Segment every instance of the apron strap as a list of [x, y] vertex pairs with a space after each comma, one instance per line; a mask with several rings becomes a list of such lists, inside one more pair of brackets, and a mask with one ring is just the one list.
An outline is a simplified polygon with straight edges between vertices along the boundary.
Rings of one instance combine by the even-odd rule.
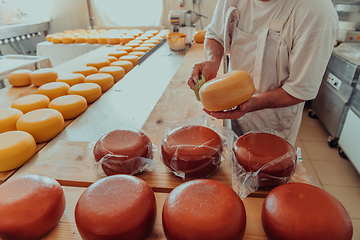
[[227, 9], [225, 17], [224, 36], [224, 53], [226, 54], [230, 52], [231, 43], [232, 27], [232, 25], [233, 21], [236, 26], [240, 18], [239, 11], [238, 12], [236, 5], [237, 7], [238, 0], [230, 0], [231, 6]]
[[286, 23], [290, 16], [298, 0], [285, 0], [284, 6], [283, 7], [281, 11], [272, 19], [271, 19], [269, 23], [269, 27], [270, 31], [274, 31], [280, 33], [282, 32], [283, 26]]

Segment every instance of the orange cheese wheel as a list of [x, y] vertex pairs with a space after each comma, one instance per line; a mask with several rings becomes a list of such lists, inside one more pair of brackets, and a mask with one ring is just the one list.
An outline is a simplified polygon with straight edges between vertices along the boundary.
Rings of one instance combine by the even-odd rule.
[[107, 60], [109, 60], [110, 64], [111, 63], [118, 60], [118, 58], [114, 56], [109, 56], [108, 55]]
[[49, 108], [54, 109], [60, 112], [65, 120], [73, 119], [75, 118], [84, 112], [87, 108], [87, 102], [85, 98], [79, 95], [65, 95], [67, 96], [62, 96], [55, 99], [50, 102], [49, 107]]
[[24, 114], [31, 111], [38, 109], [44, 108], [48, 108], [48, 104], [50, 103], [50, 99], [46, 95], [40, 94], [31, 94], [20, 98], [14, 101], [11, 106], [13, 108], [15, 108], [23, 112]]
[[133, 51], [133, 48], [129, 46], [118, 46], [116, 49], [116, 51], [123, 51], [124, 50], [128, 52], [129, 53]]
[[62, 41], [64, 44], [68, 44], [75, 43], [75, 37], [71, 35], [67, 35], [63, 37]]
[[33, 71], [30, 75], [32, 84], [38, 87], [46, 83], [53, 82], [55, 82], [58, 77], [58, 74], [54, 69], [50, 68], [43, 68]]
[[104, 92], [111, 88], [114, 84], [114, 79], [112, 75], [107, 73], [95, 73], [97, 74], [93, 74], [86, 77], [84, 81], [86, 83], [95, 83], [99, 85], [101, 87], [102, 91], [103, 92]]
[[130, 55], [134, 55], [140, 57], [146, 53], [142, 51], [134, 51], [128, 54]]
[[62, 82], [68, 84], [70, 87], [76, 84], [83, 83], [85, 78], [86, 77], [82, 74], [78, 73], [74, 73], [70, 74], [67, 74], [59, 76], [56, 81], [58, 82]]
[[125, 74], [129, 72], [134, 66], [132, 62], [130, 61], [116, 61], [112, 63], [111, 62], [111, 66], [117, 66], [121, 67], [125, 70]]
[[113, 76], [114, 80], [115, 83], [122, 79], [125, 76], [125, 72], [124, 68], [117, 66], [106, 66], [108, 67], [104, 67], [99, 70], [99, 73], [107, 73]]
[[46, 96], [50, 99], [50, 101], [56, 98], [67, 94], [70, 87], [67, 83], [61, 82], [52, 82], [43, 85], [38, 88], [37, 93], [38, 94], [42, 94]]
[[149, 44], [147, 43], [154, 44], [156, 45], [159, 41], [157, 40], [153, 40], [155, 39], [151, 40], [152, 39], [148, 40], [144, 41], [144, 44]]
[[124, 45], [128, 43], [130, 41], [134, 39], [135, 39], [135, 37], [131, 35], [124, 35], [126, 36], [122, 36], [121, 39], [121, 43]]
[[87, 43], [87, 37], [82, 36], [78, 36], [75, 38], [75, 42], [78, 43]]
[[133, 63], [133, 66], [136, 66], [138, 64], [138, 60], [139, 56], [133, 55], [126, 55], [119, 58], [119, 60], [122, 60], [129, 61]]
[[70, 35], [75, 33], [75, 31], [73, 30], [64, 30], [63, 33], [66, 34]]
[[144, 42], [145, 41], [150, 39], [150, 36], [142, 35], [142, 36], [135, 38], [138, 40], [140, 40]]
[[19, 118], [23, 115], [22, 111], [19, 110], [14, 108], [3, 108], [5, 109], [0, 109], [0, 133], [6, 132], [8, 131], [12, 131], [16, 130], [16, 123]]
[[64, 128], [64, 120], [60, 112], [56, 110], [47, 108], [49, 109], [38, 109], [27, 113], [20, 117], [16, 125], [18, 130], [27, 132], [31, 134], [34, 138], [37, 143], [45, 142], [50, 140], [60, 133]]
[[88, 36], [87, 41], [88, 44], [97, 44], [98, 42], [98, 36]]
[[108, 54], [108, 56], [113, 56], [119, 59], [119, 58], [128, 54], [128, 52], [124, 50], [120, 50], [122, 51], [115, 51]]
[[150, 30], [148, 30], [144, 33], [147, 34], [148, 33], [154, 35], [154, 36], [158, 34], [160, 32], [158, 30], [154, 29]]
[[102, 68], [102, 67], [109, 66], [110, 64], [109, 59], [108, 61], [105, 57], [104, 59], [95, 60], [90, 62], [85, 65], [87, 66], [91, 66], [97, 68], [98, 70]]
[[129, 43], [125, 44], [125, 46], [129, 46], [133, 48], [140, 46], [140, 43], [132, 42], [133, 43]]
[[73, 71], [73, 73], [79, 73], [85, 76], [85, 77], [87, 76], [98, 72], [98, 69], [95, 67], [90, 66], [86, 66], [86, 67], [79, 68]]
[[81, 196], [76, 204], [75, 213], [75, 222], [80, 234], [83, 239], [121, 239], [142, 240], [146, 239], [153, 227], [156, 217], [156, 202], [154, 193], [147, 183], [139, 178], [128, 175], [114, 175], [100, 180], [89, 186]]
[[102, 36], [104, 37], [99, 37], [98, 39], [98, 43], [101, 44], [108, 44], [108, 37], [106, 36]]
[[61, 44], [62, 43], [62, 39], [64, 39], [60, 36], [54, 36], [51, 38], [51, 42], [55, 44]]
[[162, 40], [161, 39], [152, 37], [153, 38], [151, 38], [147, 41], [153, 41], [157, 43], [158, 43]]
[[51, 42], [52, 42], [52, 37], [55, 35], [52, 34], [50, 34], [46, 36], [46, 41]]
[[136, 47], [135, 46], [134, 51], [139, 51], [146, 52], [151, 49], [148, 47], [142, 46], [138, 46], [140, 47]]
[[108, 37], [108, 43], [112, 45], [122, 44], [121, 43], [121, 38], [119, 37]]
[[198, 30], [200, 31], [196, 31], [194, 37], [194, 41], [197, 43], [204, 43], [206, 31], [202, 30]]
[[17, 178], [11, 179], [0, 186], [0, 205], [1, 219], [7, 219], [0, 222], [0, 239], [16, 239], [20, 240], [24, 239], [31, 240], [39, 239], [56, 226], [63, 214], [65, 209], [66, 203], [64, 192], [61, 186], [55, 179], [40, 175], [27, 175]]
[[152, 48], [157, 44], [149, 43], [144, 43], [139, 46], [141, 47], [147, 47]]
[[12, 72], [8, 77], [9, 84], [16, 87], [27, 86], [32, 84], [30, 74], [31, 76], [31, 71], [26, 69], [20, 69], [22, 70], [17, 70]]
[[133, 40], [132, 40], [128, 43], [135, 43], [142, 44], [143, 42], [143, 40], [137, 39]]
[[70, 88], [68, 92], [69, 95], [78, 95], [83, 96], [86, 100], [88, 104], [95, 102], [98, 98], [100, 98], [102, 94], [102, 90], [100, 86], [98, 84], [94, 83], [81, 83], [70, 87]]

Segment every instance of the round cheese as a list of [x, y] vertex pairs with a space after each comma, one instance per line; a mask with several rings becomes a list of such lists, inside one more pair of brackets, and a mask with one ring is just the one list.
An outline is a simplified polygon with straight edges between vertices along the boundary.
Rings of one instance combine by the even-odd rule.
[[160, 41], [156, 40], [148, 40], [144, 41], [144, 44], [149, 44], [147, 43], [153, 44], [157, 45], [156, 44]]
[[134, 67], [135, 66], [138, 64], [138, 60], [139, 56], [133, 55], [125, 55], [127, 56], [123, 56], [119, 58], [119, 60], [123, 60], [132, 62]]
[[157, 45], [154, 45], [156, 44], [151, 43], [144, 43], [139, 46], [141, 47], [147, 47], [152, 48]]
[[104, 67], [99, 70], [99, 73], [107, 73], [113, 76], [114, 80], [115, 83], [122, 79], [125, 75], [125, 71], [124, 68], [117, 66], [107, 66], [109, 67]]
[[134, 55], [140, 57], [146, 53], [142, 51], [134, 51], [128, 54], [130, 55]]
[[88, 44], [97, 44], [98, 42], [98, 36], [88, 36], [87, 41]]
[[154, 36], [158, 34], [160, 32], [158, 30], [152, 29], [153, 30], [148, 30], [144, 33], [146, 34], [150, 34]]
[[119, 59], [121, 56], [124, 56], [128, 54], [128, 52], [124, 50], [120, 50], [122, 51], [115, 51], [111, 53], [108, 54], [108, 56], [113, 56]]
[[75, 42], [78, 43], [87, 43], [87, 37], [83, 36], [78, 36], [75, 38]]
[[70, 35], [75, 33], [75, 31], [73, 30], [66, 30], [62, 32], [65, 34], [66, 34]]
[[94, 83], [81, 83], [70, 87], [70, 88], [68, 92], [69, 95], [78, 95], [83, 96], [86, 100], [88, 104], [95, 102], [97, 99], [101, 97], [102, 93], [101, 87], [98, 84]]
[[109, 59], [108, 61], [105, 57], [104, 59], [95, 60], [90, 62], [85, 65], [87, 66], [91, 66], [97, 68], [98, 70], [102, 68], [102, 67], [109, 66], [110, 64]]
[[108, 37], [106, 36], [100, 36], [98, 39], [98, 43], [101, 44], [108, 44]]
[[50, 34], [46, 36], [46, 41], [51, 42], [52, 42], [52, 37], [55, 35]]
[[31, 111], [38, 109], [44, 108], [48, 108], [48, 104], [50, 103], [50, 98], [42, 94], [31, 94], [20, 98], [14, 101], [11, 106], [13, 108], [15, 108], [23, 112], [24, 114]]
[[121, 38], [119, 37], [108, 37], [108, 43], [112, 45], [122, 44], [121, 43]]
[[61, 44], [62, 42], [62, 38], [63, 40], [62, 36], [54, 36], [51, 38], [51, 42], [55, 44]]
[[132, 42], [133, 43], [128, 42], [130, 43], [126, 43], [125, 46], [129, 46], [133, 48], [140, 46], [140, 43]]
[[31, 76], [31, 71], [26, 69], [20, 69], [22, 70], [17, 70], [12, 72], [8, 77], [9, 84], [16, 87], [27, 86], [32, 84], [30, 74]]
[[73, 71], [73, 73], [79, 73], [85, 76], [85, 77], [87, 76], [98, 72], [98, 69], [95, 67], [90, 66], [86, 66], [86, 67], [79, 68]]
[[38, 88], [37, 93], [38, 94], [42, 94], [47, 96], [50, 100], [50, 101], [58, 97], [69, 94], [68, 93], [68, 91], [70, 87], [67, 83], [61, 82], [53, 82], [42, 85]]
[[113, 76], [107, 73], [95, 73], [97, 74], [93, 74], [86, 77], [84, 82], [87, 83], [94, 83], [98, 84], [101, 88], [102, 92], [106, 92], [109, 89], [114, 85], [114, 80]]
[[114, 56], [109, 56], [108, 55], [107, 60], [109, 60], [110, 64], [111, 63], [118, 60], [118, 58]]
[[162, 220], [164, 232], [167, 240], [205, 240], [212, 239], [231, 240], [242, 239], [244, 235], [246, 224], [246, 214], [244, 204], [240, 198], [231, 188], [224, 184], [213, 180], [205, 179], [199, 179], [186, 182], [180, 185], [170, 192], [163, 205]]
[[124, 50], [128, 52], [128, 53], [133, 51], [133, 48], [129, 46], [118, 46], [116, 49], [116, 51], [123, 51]]
[[142, 44], [143, 42], [143, 40], [137, 39], [133, 40], [132, 40], [128, 43], [135, 43]]
[[136, 51], [146, 52], [151, 49], [149, 47], [139, 46], [140, 47], [136, 47], [135, 46], [134, 51]]
[[56, 110], [52, 109], [38, 109], [27, 113], [20, 117], [16, 125], [18, 130], [27, 132], [31, 134], [34, 138], [37, 143], [40, 143], [48, 141], [52, 139], [64, 129], [64, 120], [60, 112]]
[[67, 35], [63, 37], [62, 42], [62, 43], [66, 44], [70, 44], [75, 42], [75, 37], [71, 35]]
[[12, 131], [16, 130], [16, 124], [17, 120], [24, 114], [19, 110], [14, 108], [3, 108], [5, 109], [0, 109], [0, 133], [6, 132], [8, 131]]
[[146, 239], [153, 227], [156, 217], [156, 203], [155, 196], [152, 190], [145, 181], [133, 176], [125, 175], [114, 175], [100, 180], [89, 186], [81, 196], [78, 201], [75, 210], [75, 221], [80, 234], [83, 239], [121, 239], [142, 240]]
[[351, 240], [353, 235], [353, 229], [352, 222], [348, 213], [339, 201], [326, 191], [317, 187], [303, 183], [287, 183], [275, 188], [267, 195], [263, 204], [261, 217], [264, 230], [269, 239], [284, 240]]
[[117, 66], [121, 67], [125, 70], [125, 74], [129, 72], [133, 67], [134, 66], [132, 62], [130, 61], [116, 61], [112, 63], [111, 62], [111, 66]]
[[155, 43], [159, 43], [161, 39], [155, 38], [153, 37], [148, 40], [149, 41], [154, 41], [154, 43], [157, 42]]
[[130, 41], [134, 39], [135, 39], [135, 37], [131, 35], [124, 35], [126, 36], [122, 36], [121, 39], [121, 43], [124, 45], [128, 43]]
[[[37, 147], [36, 143], [32, 135], [26, 132], [22, 131], [7, 131], [9, 132], [0, 133], [0, 171], [9, 171], [13, 169], [17, 168], [21, 166], [26, 162], [36, 153]], [[1, 230], [0, 235], [1, 237]]]
[[16, 239], [20, 240], [24, 239], [31, 240], [39, 239], [56, 226], [63, 214], [66, 206], [66, 201], [63, 189], [55, 179], [40, 175], [27, 175], [15, 179], [11, 179], [0, 186], [0, 209], [2, 222], [0, 220], [0, 239]]
[[65, 120], [73, 119], [75, 118], [84, 112], [87, 108], [87, 102], [85, 98], [79, 95], [65, 95], [67, 96], [62, 96], [55, 99], [50, 102], [49, 107], [49, 108], [54, 109], [60, 112]]
[[77, 73], [73, 73], [71, 74], [67, 74], [59, 76], [56, 81], [59, 82], [65, 83], [69, 85], [70, 87], [76, 84], [83, 83], [85, 79], [85, 76], [83, 74]]
[[53, 82], [55, 82], [58, 77], [58, 74], [54, 69], [50, 68], [43, 68], [33, 71], [30, 75], [32, 84], [38, 87], [46, 83]]
[[142, 35], [142, 36], [135, 38], [138, 40], [140, 40], [144, 42], [145, 41], [150, 39], [150, 37], [145, 35]]

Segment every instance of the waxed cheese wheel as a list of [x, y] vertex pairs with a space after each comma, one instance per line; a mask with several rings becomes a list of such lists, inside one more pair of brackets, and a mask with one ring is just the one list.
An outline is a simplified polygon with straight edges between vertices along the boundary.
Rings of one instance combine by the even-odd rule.
[[[101, 166], [107, 176], [121, 173], [124, 174], [134, 174], [142, 171], [142, 170], [147, 164], [147, 162], [140, 158], [152, 159], [153, 154], [152, 149], [152, 144], [149, 138], [145, 133], [128, 129], [117, 129], [107, 133], [100, 138], [96, 143], [93, 150], [94, 157], [97, 162], [102, 161]], [[106, 156], [103, 160], [102, 158]]]
[[48, 35], [47, 35], [45, 39], [47, 40], [45, 41], [51, 42], [52, 41], [52, 37], [56, 35], [50, 34]]
[[53, 82], [55, 82], [58, 77], [58, 74], [54, 69], [50, 68], [43, 68], [33, 71], [30, 75], [32, 84], [38, 87], [46, 83]]
[[35, 139], [36, 143], [40, 143], [48, 141], [53, 138], [63, 130], [65, 126], [64, 124], [64, 120], [61, 113], [56, 110], [47, 108], [49, 109], [40, 109], [34, 110], [25, 114], [18, 120], [16, 125], [18, 130], [27, 132], [31, 134]]
[[26, 175], [15, 179], [11, 179], [0, 186], [0, 238], [4, 240], [8, 239], [27, 240], [34, 240], [40, 238], [51, 230], [56, 226], [63, 214], [65, 209], [66, 203], [64, 192], [62, 188], [58, 182], [52, 178], [40, 175]]
[[70, 88], [68, 92], [69, 95], [78, 95], [83, 96], [86, 100], [88, 104], [95, 102], [98, 98], [100, 98], [102, 94], [102, 90], [100, 86], [98, 84], [94, 83], [81, 83], [70, 87]]
[[[31, 158], [36, 152], [37, 148], [35, 140], [29, 133], [22, 131], [7, 131], [9, 132], [0, 133], [0, 171], [9, 171], [13, 169], [17, 168], [21, 166]], [[0, 226], [2, 221], [0, 219]], [[1, 236], [1, 229], [0, 234]]]
[[148, 44], [146, 43], [157, 44], [159, 41], [158, 40], [150, 39], [143, 42], [145, 43]]
[[5, 109], [0, 109], [0, 133], [6, 132], [8, 131], [12, 131], [16, 130], [16, 123], [19, 118], [23, 115], [22, 111], [19, 110], [14, 108], [3, 108]]
[[75, 38], [75, 42], [78, 43], [87, 43], [87, 37], [82, 36], [78, 36]]
[[124, 50], [119, 50], [121, 51], [115, 51], [108, 54], [108, 56], [113, 56], [119, 59], [121, 56], [124, 56], [128, 54], [128, 52]]
[[70, 87], [76, 84], [83, 83], [85, 79], [85, 76], [83, 74], [79, 73], [74, 73], [70, 74], [67, 74], [59, 76], [56, 81], [58, 82], [62, 82], [68, 84]]
[[261, 217], [264, 230], [270, 240], [351, 240], [353, 235], [353, 229], [352, 222], [348, 213], [341, 203], [334, 197], [323, 189], [304, 183], [287, 183], [275, 188], [267, 195], [263, 204]]
[[114, 84], [114, 79], [112, 75], [107, 73], [95, 73], [97, 74], [93, 74], [86, 77], [84, 81], [86, 83], [95, 83], [99, 85], [101, 87], [102, 91], [103, 92], [104, 92], [111, 88]]
[[62, 36], [54, 36], [51, 38], [51, 42], [55, 44], [61, 44], [62, 42], [62, 38], [63, 40]]
[[14, 101], [11, 106], [13, 108], [15, 108], [23, 112], [24, 114], [31, 111], [38, 109], [44, 108], [48, 108], [48, 104], [50, 103], [50, 99], [46, 95], [40, 94], [31, 94], [20, 98]]
[[112, 45], [122, 44], [121, 43], [121, 38], [119, 37], [108, 37], [108, 43]]
[[132, 62], [130, 61], [121, 60], [113, 62], [109, 65], [112, 66], [116, 66], [121, 67], [125, 70], [125, 74], [129, 72], [129, 71], [133, 69], [134, 66]]
[[74, 73], [78, 73], [84, 75], [85, 77], [92, 74], [97, 73], [98, 73], [98, 69], [96, 67], [88, 66], [84, 66], [86, 67], [82, 67], [77, 69], [72, 72]]
[[185, 175], [183, 176], [188, 179], [195, 178], [201, 178], [209, 176], [217, 170], [221, 162], [221, 155], [223, 148], [222, 138], [213, 130], [205, 126], [193, 125], [188, 125], [186, 126], [180, 127], [173, 130], [164, 137], [161, 144], [161, 155], [163, 163], [175, 174], [179, 176]]
[[96, 36], [89, 36], [87, 39], [87, 43], [90, 44], [97, 44], [98, 42], [98, 36], [94, 35]]
[[118, 60], [118, 58], [113, 56], [109, 56], [108, 55], [107, 60], [109, 60], [110, 64], [111, 63]]
[[133, 48], [141, 46], [140, 45], [140, 43], [132, 42], [133, 43], [128, 42], [130, 43], [126, 43], [125, 46], [129, 46]]
[[116, 51], [123, 51], [124, 50], [128, 52], [128, 53], [133, 51], [133, 48], [129, 46], [118, 46], [116, 49]]
[[128, 43], [130, 41], [134, 39], [135, 39], [135, 37], [131, 35], [124, 35], [126, 36], [122, 36], [121, 39], [121, 43], [124, 45]]
[[109, 66], [110, 64], [110, 62], [106, 59], [102, 59], [98, 60], [95, 60], [90, 62], [85, 65], [87, 66], [91, 66], [97, 68], [98, 70], [102, 68], [102, 67]]
[[136, 39], [141, 40], [144, 42], [145, 41], [150, 39], [150, 36], [147, 36], [143, 35], [141, 36], [136, 38]]
[[143, 40], [135, 39], [136, 40], [132, 40], [128, 43], [135, 43], [142, 44], [143, 42]]
[[139, 57], [140, 57], [146, 53], [142, 51], [134, 51], [128, 54], [131, 55], [135, 55]]
[[248, 133], [238, 138], [234, 145], [233, 150], [236, 160], [247, 172], [255, 172], [259, 171], [258, 175], [259, 179], [259, 187], [270, 186], [276, 186], [287, 182], [292, 174], [295, 170], [297, 156], [294, 147], [288, 142], [282, 138], [273, 134], [265, 133]]
[[162, 219], [163, 227], [167, 240], [207, 240], [211, 239], [216, 240], [241, 240], [244, 234], [246, 225], [246, 214], [243, 202], [240, 198], [231, 188], [224, 184], [213, 180], [205, 179], [199, 179], [186, 182], [180, 185], [170, 192], [163, 205]]
[[37, 93], [38, 94], [42, 94], [47, 96], [50, 100], [50, 101], [58, 97], [69, 94], [68, 93], [68, 91], [70, 87], [69, 84], [68, 84], [64, 82], [53, 82], [42, 85], [38, 88]]
[[99, 73], [107, 73], [113, 76], [114, 80], [115, 83], [122, 79], [125, 76], [125, 72], [124, 68], [117, 66], [106, 66], [108, 67], [104, 67], [99, 70]]
[[12, 72], [8, 77], [9, 84], [16, 87], [27, 86], [32, 84], [30, 75], [31, 73], [31, 71], [27, 69], [20, 69], [22, 70], [17, 70]]
[[62, 43], [67, 44], [75, 43], [75, 36], [69, 35], [65, 35], [67, 36], [63, 36]]
[[139, 46], [141, 47], [145, 47], [154, 48], [152, 47], [156, 46], [156, 44], [150, 43], [144, 43]]
[[62, 96], [55, 99], [50, 102], [49, 107], [49, 108], [54, 109], [60, 112], [65, 120], [73, 119], [80, 115], [82, 113], [87, 109], [87, 102], [85, 98], [79, 95], [65, 95], [67, 96]]
[[138, 46], [140, 47], [136, 47], [135, 46], [134, 51], [138, 51], [147, 52], [149, 49], [150, 51], [150, 48], [145, 46]]
[[104, 178], [90, 185], [80, 197], [76, 205], [75, 212], [75, 219], [76, 225], [80, 234], [83, 239], [100, 239], [104, 240], [111, 239], [121, 239], [142, 240], [146, 239], [153, 227], [156, 217], [156, 203], [155, 196], [152, 190], [145, 181], [133, 176], [127, 175], [116, 175]]
[[108, 37], [106, 36], [100, 36], [98, 39], [98, 43], [101, 44], [108, 44]]
[[138, 60], [139, 56], [133, 55], [126, 55], [119, 58], [119, 60], [122, 60], [129, 61], [133, 63], [133, 66], [136, 66], [138, 64]]

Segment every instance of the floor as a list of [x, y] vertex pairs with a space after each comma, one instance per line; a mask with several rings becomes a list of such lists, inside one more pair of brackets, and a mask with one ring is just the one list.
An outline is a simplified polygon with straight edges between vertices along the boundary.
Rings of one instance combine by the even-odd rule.
[[318, 119], [310, 118], [308, 115], [308, 107], [305, 107], [302, 121], [297, 139], [295, 144], [295, 148], [300, 147], [303, 161], [302, 163], [309, 177], [313, 184], [327, 191], [339, 200], [347, 210], [353, 222], [354, 233], [353, 240], [360, 240], [360, 176], [356, 170], [348, 160], [342, 158], [338, 153], [338, 148], [330, 148], [327, 142], [329, 135], [327, 131]]

